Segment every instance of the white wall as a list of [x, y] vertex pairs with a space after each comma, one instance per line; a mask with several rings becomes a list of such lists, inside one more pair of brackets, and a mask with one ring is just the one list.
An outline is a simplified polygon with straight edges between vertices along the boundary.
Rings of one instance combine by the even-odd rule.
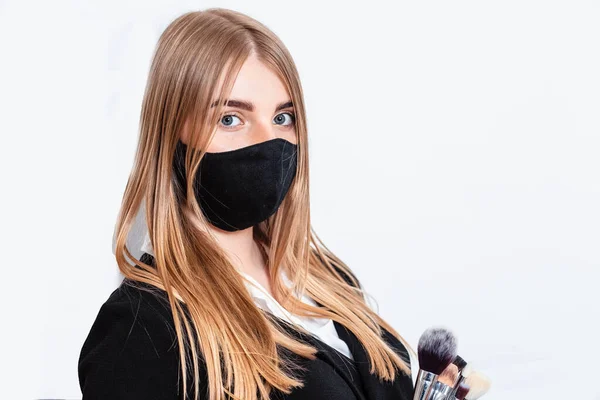
[[600, 56], [598, 50], [600, 6], [592, 1], [538, 1], [318, 2], [232, 1], [228, 2], [156, 1], [36, 2], [0, 0], [0, 73], [2, 204], [1, 211], [3, 271], [0, 399], [81, 398], [76, 374], [79, 351], [98, 310], [120, 280], [110, 247], [114, 224], [133, 157], [141, 100], [150, 60], [158, 35], [174, 17], [189, 10], [221, 5], [247, 13], [266, 23], [283, 39], [297, 61], [306, 94], [310, 134], [312, 214], [314, 227], [327, 244], [352, 267], [379, 304], [381, 314], [416, 346], [420, 333], [431, 325], [446, 325], [458, 335], [460, 353], [494, 380], [486, 399], [600, 399], [599, 386], [580, 380], [579, 370], [596, 371], [599, 304], [600, 176]]

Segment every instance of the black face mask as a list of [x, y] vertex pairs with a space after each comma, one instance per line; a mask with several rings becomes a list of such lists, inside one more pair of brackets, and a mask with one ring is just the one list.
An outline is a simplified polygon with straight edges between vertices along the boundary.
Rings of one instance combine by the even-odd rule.
[[[265, 220], [276, 212], [286, 195], [296, 174], [297, 160], [297, 145], [281, 138], [276, 138], [234, 150], [216, 153], [205, 153], [194, 179], [194, 193], [202, 211], [211, 224], [226, 231], [234, 231], [248, 228]], [[179, 140], [177, 145], [173, 162], [176, 178], [186, 194], [185, 169], [185, 153], [188, 146]]]

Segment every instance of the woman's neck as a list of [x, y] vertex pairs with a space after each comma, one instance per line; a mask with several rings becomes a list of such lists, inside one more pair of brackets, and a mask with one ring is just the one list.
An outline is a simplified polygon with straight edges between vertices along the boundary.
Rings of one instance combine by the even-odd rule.
[[255, 241], [253, 235], [253, 227], [241, 230], [230, 232], [226, 231], [210, 226], [209, 229], [219, 244], [228, 256], [233, 265], [240, 271], [249, 275], [255, 279], [272, 295], [270, 285], [268, 268], [260, 248], [260, 244]]

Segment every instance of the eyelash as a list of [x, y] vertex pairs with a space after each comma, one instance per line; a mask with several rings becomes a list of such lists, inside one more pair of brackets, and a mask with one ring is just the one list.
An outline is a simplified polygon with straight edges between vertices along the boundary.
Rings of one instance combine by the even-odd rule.
[[[241, 119], [242, 119], [241, 115], [235, 112], [230, 112], [222, 114], [219, 120], [219, 124], [225, 129], [232, 129], [232, 127], [226, 126], [221, 124], [221, 120], [226, 116], [235, 116]], [[277, 115], [285, 114], [289, 114], [291, 117], [292, 122], [288, 125], [288, 127], [292, 127], [295, 125], [296, 119], [295, 113], [291, 112], [287, 111], [289, 112], [283, 112]]]

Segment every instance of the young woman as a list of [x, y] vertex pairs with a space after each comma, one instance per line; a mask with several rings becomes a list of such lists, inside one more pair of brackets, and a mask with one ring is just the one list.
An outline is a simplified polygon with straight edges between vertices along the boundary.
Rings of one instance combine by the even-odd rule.
[[[78, 370], [83, 399], [253, 399], [404, 400], [414, 397], [408, 348], [399, 334], [367, 305], [366, 294], [352, 271], [324, 245], [312, 229], [310, 220], [307, 127], [302, 89], [294, 62], [280, 39], [265, 26], [241, 13], [216, 8], [186, 13], [172, 22], [160, 37], [152, 63], [141, 111], [139, 144], [115, 230], [115, 259], [125, 278], [100, 309], [81, 350]], [[129, 245], [128, 237], [139, 212], [143, 215], [147, 229], [146, 243], [140, 250]], [[133, 253], [142, 250], [139, 260]]]

